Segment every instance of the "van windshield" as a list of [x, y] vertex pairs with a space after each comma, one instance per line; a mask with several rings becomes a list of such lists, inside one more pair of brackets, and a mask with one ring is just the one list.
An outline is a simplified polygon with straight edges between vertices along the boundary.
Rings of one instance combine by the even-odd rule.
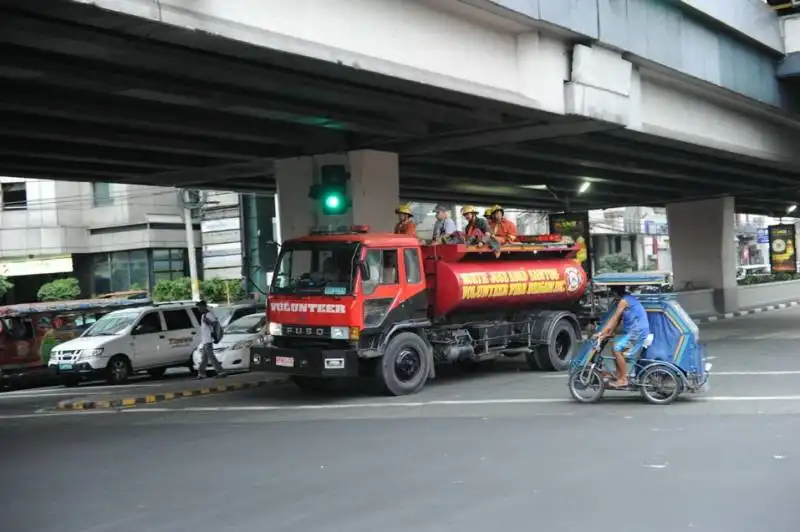
[[83, 333], [82, 337], [107, 336], [120, 334], [134, 323], [140, 314], [138, 311], [112, 312], [102, 317], [94, 323]]
[[320, 242], [318, 243], [303, 243], [284, 246], [278, 260], [278, 264], [270, 292], [278, 294], [327, 295], [338, 296], [352, 293], [355, 269], [354, 265], [358, 250], [358, 243], [340, 243]]

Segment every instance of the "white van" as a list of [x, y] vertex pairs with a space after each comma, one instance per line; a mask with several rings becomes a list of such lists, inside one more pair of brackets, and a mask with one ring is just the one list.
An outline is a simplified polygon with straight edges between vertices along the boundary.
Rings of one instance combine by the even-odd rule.
[[199, 323], [199, 314], [193, 303], [181, 304], [170, 303], [115, 311], [102, 317], [79, 337], [53, 347], [48, 364], [53, 372], [62, 377], [65, 386], [73, 386], [84, 380], [106, 379], [111, 384], [123, 383], [134, 373], [145, 371], [154, 376], [161, 376], [169, 367], [187, 367], [191, 369], [193, 364], [192, 355], [200, 340]]

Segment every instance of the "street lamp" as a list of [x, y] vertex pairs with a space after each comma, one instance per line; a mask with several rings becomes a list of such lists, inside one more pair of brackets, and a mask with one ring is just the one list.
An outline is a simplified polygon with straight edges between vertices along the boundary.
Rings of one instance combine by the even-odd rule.
[[795, 204], [791, 204], [787, 209], [787, 213], [790, 214], [794, 212], [797, 208], [797, 205]]
[[588, 181], [584, 181], [580, 186], [578, 190], [578, 194], [582, 194], [586, 192], [590, 187], [592, 182]]

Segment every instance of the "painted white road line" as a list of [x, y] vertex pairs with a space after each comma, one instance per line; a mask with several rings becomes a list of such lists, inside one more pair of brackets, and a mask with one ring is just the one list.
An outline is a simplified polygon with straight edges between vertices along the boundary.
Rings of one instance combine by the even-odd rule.
[[[712, 370], [710, 374], [711, 378], [722, 376], [779, 376], [800, 375], [800, 370], [776, 370], [754, 371], [714, 371]], [[568, 374], [564, 373], [555, 373], [551, 374], [542, 375], [539, 377], [546, 379], [564, 379], [568, 377]]]
[[[519, 398], [468, 400], [451, 400], [404, 402], [387, 402], [314, 405], [275, 405], [200, 407], [166, 408], [162, 407], [142, 409], [135, 408], [109, 411], [101, 410], [0, 415], [0, 420], [31, 419], [48, 417], [121, 414], [136, 414], [204, 412], [259, 412], [282, 411], [329, 411], [340, 410], [397, 408], [450, 407], [493, 405], [570, 404], [581, 406], [571, 398], [560, 398]], [[706, 397], [698, 396], [692, 397], [692, 401], [700, 403], [709, 402], [793, 402], [800, 401], [800, 395], [788, 395], [786, 396], [712, 396]]]

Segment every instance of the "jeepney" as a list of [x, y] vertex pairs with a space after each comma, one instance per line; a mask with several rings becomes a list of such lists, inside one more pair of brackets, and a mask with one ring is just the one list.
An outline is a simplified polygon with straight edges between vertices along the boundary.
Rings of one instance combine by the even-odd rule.
[[54, 346], [79, 336], [93, 323], [102, 316], [114, 310], [149, 305], [153, 303], [151, 299], [130, 299], [109, 298], [101, 299], [58, 301], [0, 306], [0, 385], [6, 385], [21, 379], [49, 377], [48, 364], [50, 353]]

